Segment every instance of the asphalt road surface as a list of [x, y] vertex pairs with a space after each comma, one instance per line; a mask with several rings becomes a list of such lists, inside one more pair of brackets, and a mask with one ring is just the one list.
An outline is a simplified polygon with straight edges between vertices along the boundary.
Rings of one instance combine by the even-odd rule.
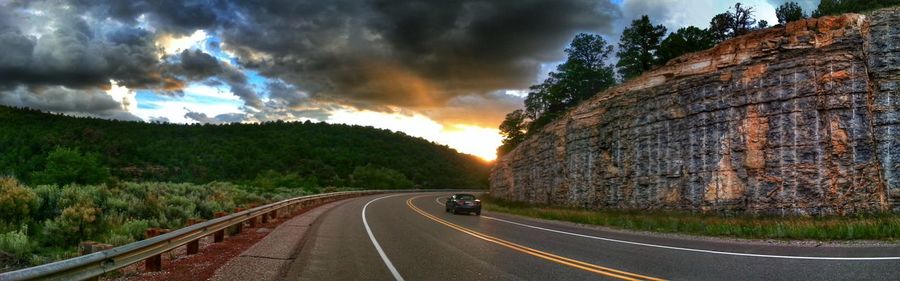
[[288, 273], [288, 279], [305, 280], [900, 280], [900, 246], [829, 246], [772, 244], [763, 242], [739, 242], [714, 239], [695, 239], [605, 230], [571, 224], [547, 222], [486, 212], [480, 216], [447, 214], [439, 201], [447, 197], [449, 193], [415, 193], [363, 197], [349, 200], [324, 214], [310, 230], [309, 238]]

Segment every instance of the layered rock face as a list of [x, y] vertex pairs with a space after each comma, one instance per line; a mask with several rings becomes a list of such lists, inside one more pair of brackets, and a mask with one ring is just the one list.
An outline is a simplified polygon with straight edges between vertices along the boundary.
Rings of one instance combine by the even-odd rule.
[[740, 212], [760, 214], [847, 214], [863, 212], [900, 211], [900, 9], [879, 10], [868, 16], [853, 14], [798, 21], [726, 41], [707, 51], [685, 55], [638, 78], [601, 93], [568, 112], [498, 160], [490, 178], [492, 196], [510, 200], [589, 208], [664, 209]]

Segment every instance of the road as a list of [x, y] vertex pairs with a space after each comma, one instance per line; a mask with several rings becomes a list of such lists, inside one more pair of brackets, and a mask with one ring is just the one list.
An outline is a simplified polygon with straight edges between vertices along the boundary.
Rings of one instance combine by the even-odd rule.
[[287, 275], [288, 280], [898, 280], [900, 276], [900, 246], [800, 246], [759, 242], [739, 242], [714, 239], [695, 239], [615, 231], [528, 219], [487, 212], [480, 216], [447, 214], [438, 201], [446, 197], [448, 193], [417, 193], [373, 196], [351, 199], [324, 214], [310, 229], [309, 238]]

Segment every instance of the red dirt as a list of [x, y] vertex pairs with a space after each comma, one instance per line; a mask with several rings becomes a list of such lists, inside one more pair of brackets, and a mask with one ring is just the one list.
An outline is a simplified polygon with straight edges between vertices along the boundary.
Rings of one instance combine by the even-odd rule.
[[[208, 236], [200, 240], [200, 251], [197, 255], [186, 256], [186, 247], [182, 246], [163, 254], [162, 271], [156, 272], [144, 272], [144, 262], [139, 262], [128, 266], [113, 274], [109, 274], [102, 280], [131, 281], [169, 281], [210, 280], [218, 269], [229, 261], [251, 247], [266, 236], [281, 223], [312, 208], [307, 208], [297, 212], [286, 218], [275, 218], [264, 224], [259, 224], [252, 228], [245, 224], [241, 233], [234, 236], [227, 236], [223, 243], [212, 243], [212, 237]], [[260, 228], [265, 228], [270, 231], [257, 232]]]

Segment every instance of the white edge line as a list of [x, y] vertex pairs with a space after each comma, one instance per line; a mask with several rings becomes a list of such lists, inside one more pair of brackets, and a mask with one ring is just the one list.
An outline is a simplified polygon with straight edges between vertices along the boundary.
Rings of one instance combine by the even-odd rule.
[[384, 262], [393, 276], [395, 280], [400, 281], [404, 281], [404, 280], [387, 256], [376, 239], [367, 221], [366, 216], [366, 211], [368, 206], [372, 203], [381, 199], [402, 195], [405, 194], [399, 194], [393, 195], [385, 196], [373, 199], [366, 203], [363, 208], [361, 214], [364, 226], [369, 237], [381, 258]]
[[[819, 260], [859, 261], [899, 260], [900, 257], [819, 257], [797, 256], [772, 255], [758, 254], [742, 253], [718, 251], [689, 248], [660, 245], [621, 240], [594, 236], [569, 232], [530, 225], [484, 215], [481, 215], [482, 218], [503, 222], [529, 228], [562, 234], [585, 238], [605, 241], [619, 243], [665, 249], [705, 253], [736, 256], [757, 257], [769, 258], [792, 259]], [[434, 200], [440, 205], [439, 196]]]

